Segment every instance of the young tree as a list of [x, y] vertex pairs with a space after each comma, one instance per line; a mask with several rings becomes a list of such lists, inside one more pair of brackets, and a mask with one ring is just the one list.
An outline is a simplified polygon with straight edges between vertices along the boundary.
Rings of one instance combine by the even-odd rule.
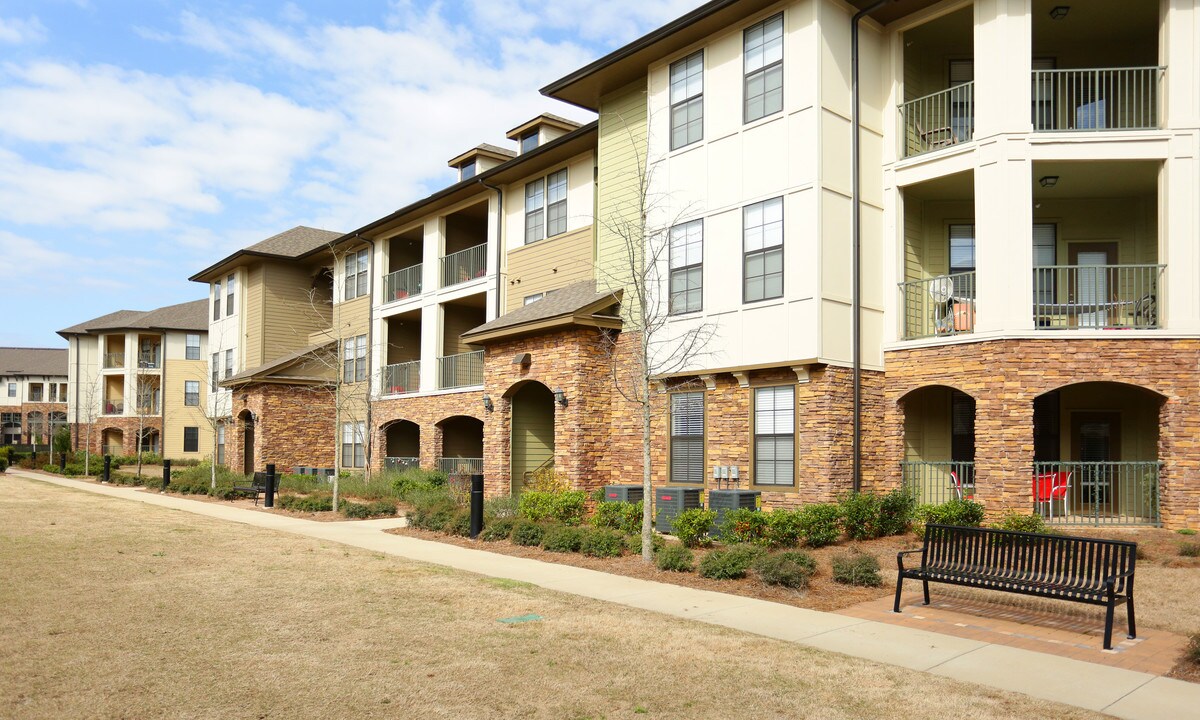
[[138, 366], [135, 373], [135, 415], [138, 424], [135, 439], [136, 444], [137, 476], [142, 477], [143, 455], [143, 447], [148, 427], [148, 419], [161, 414], [161, 377], [148, 371], [151, 360], [142, 358], [139, 351]]
[[90, 441], [93, 429], [98, 413], [98, 406], [99, 384], [97, 380], [91, 380], [84, 382], [77, 379], [79, 386], [79, 403], [82, 405], [76, 408], [76, 422], [83, 420], [85, 437], [84, 448], [84, 475], [90, 475]]
[[609, 253], [597, 268], [601, 281], [611, 288], [623, 290], [620, 333], [607, 334], [612, 383], [617, 395], [637, 408], [641, 425], [643, 505], [642, 528], [642, 559], [652, 562], [652, 436], [654, 415], [666, 409], [655, 389], [661, 379], [696, 367], [697, 363], [709, 354], [708, 344], [715, 334], [715, 326], [706, 322], [668, 326], [673, 289], [670, 284], [671, 231], [689, 208], [674, 208], [667, 195], [655, 191], [646, 140], [636, 126], [616, 112], [605, 119], [623, 130], [635, 160], [629, 180], [634, 190], [611, 204], [597, 221], [609, 239]]

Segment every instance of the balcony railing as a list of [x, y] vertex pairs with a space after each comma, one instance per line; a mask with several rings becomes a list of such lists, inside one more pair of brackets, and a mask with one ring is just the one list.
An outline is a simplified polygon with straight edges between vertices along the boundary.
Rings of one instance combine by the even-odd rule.
[[101, 446], [102, 455], [119, 456], [123, 455], [123, 446], [119, 444], [109, 444]]
[[486, 254], [487, 244], [483, 243], [445, 256], [441, 258], [441, 280], [442, 287], [448, 287], [482, 277], [486, 274]]
[[1073, 525], [1159, 525], [1159, 481], [1162, 464], [1158, 461], [1106, 462], [1064, 462], [1034, 463], [1033, 484], [1034, 511], [1054, 523]]
[[900, 107], [901, 130], [903, 157], [909, 157], [972, 140], [974, 131], [974, 102], [973, 81], [903, 103]]
[[1154, 329], [1160, 327], [1159, 303], [1161, 278], [1166, 265], [1086, 265], [1081, 266], [1051, 266], [1035, 268], [1033, 277], [1034, 293], [1033, 311], [1035, 324], [1039, 329]]
[[904, 322], [903, 335], [904, 340], [938, 336], [947, 336], [974, 332], [976, 304], [976, 272], [967, 272], [899, 283]]
[[381, 394], [386, 395], [404, 394], [418, 392], [420, 383], [420, 361], [411, 361], [402, 363], [385, 366], [382, 371]]
[[384, 470], [400, 471], [419, 467], [419, 458], [415, 457], [385, 457], [384, 462]]
[[919, 504], [940, 504], [953, 499], [974, 499], [976, 494], [974, 462], [939, 461], [935, 462], [913, 461], [905, 461], [901, 463], [903, 487], [915, 495]]
[[116, 369], [124, 367], [124, 360], [125, 356], [124, 352], [110, 352], [103, 355], [103, 369]]
[[144, 369], [155, 369], [160, 367], [161, 359], [161, 353], [156, 350], [152, 351], [141, 351], [138, 355], [138, 367]]
[[422, 292], [422, 280], [423, 264], [416, 265], [390, 273], [384, 277], [384, 293], [383, 302], [387, 303], [418, 295]]
[[438, 358], [438, 389], [446, 389], [478, 385], [483, 385], [483, 351], [479, 350]]
[[105, 403], [103, 415], [122, 415], [124, 411], [123, 401], [119, 400], [115, 401], [109, 401]]
[[483, 458], [440, 458], [438, 462], [438, 469], [449, 475], [463, 475], [482, 474], [483, 470]]
[[1155, 129], [1159, 127], [1160, 111], [1160, 86], [1166, 68], [1159, 66], [1123, 68], [1034, 70], [1032, 84], [1032, 118], [1034, 131], [1086, 131]]

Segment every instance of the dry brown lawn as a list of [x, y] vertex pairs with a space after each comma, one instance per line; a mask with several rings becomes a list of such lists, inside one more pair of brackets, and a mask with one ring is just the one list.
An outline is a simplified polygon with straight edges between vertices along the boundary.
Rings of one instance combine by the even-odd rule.
[[[207, 718], [540, 717], [781, 718], [1100, 717], [1081, 710], [654, 614], [568, 596], [509, 581], [489, 579], [312, 540], [0, 475], [0, 718]], [[506, 627], [496, 619], [538, 613], [545, 620]]]

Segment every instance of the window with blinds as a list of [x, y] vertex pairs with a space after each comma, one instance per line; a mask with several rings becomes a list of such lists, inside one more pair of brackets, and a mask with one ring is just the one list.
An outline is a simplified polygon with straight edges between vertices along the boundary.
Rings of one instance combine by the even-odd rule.
[[790, 486], [794, 485], [795, 400], [794, 387], [790, 386], [756, 388], [754, 398], [754, 422], [755, 442], [754, 485]]
[[951, 460], [957, 463], [974, 462], [975, 458], [975, 418], [976, 404], [974, 399], [962, 392], [954, 391], [951, 395], [951, 424], [952, 428], [951, 447]]
[[976, 269], [975, 240], [975, 226], [971, 224], [950, 224], [949, 229], [949, 274], [953, 276], [954, 290], [954, 297], [960, 298], [974, 299], [975, 295], [974, 280], [973, 276], [963, 276], [964, 273], [974, 273]]
[[702, 484], [705, 478], [704, 457], [704, 440], [705, 424], [703, 391], [671, 394], [670, 481], [674, 483]]
[[1055, 272], [1052, 268], [1056, 263], [1057, 229], [1056, 224], [1034, 224], [1033, 230], [1034, 301], [1038, 306], [1054, 303], [1056, 296], [1056, 283]]

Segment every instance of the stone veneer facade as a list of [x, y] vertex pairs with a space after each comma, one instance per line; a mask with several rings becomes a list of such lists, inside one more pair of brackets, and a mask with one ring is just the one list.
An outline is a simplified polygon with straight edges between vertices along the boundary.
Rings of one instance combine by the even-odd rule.
[[[140, 420], [136, 417], [114, 416], [100, 416], [93, 422], [90, 443], [87, 435], [87, 425], [83, 423], [71, 426], [78, 439], [77, 447], [81, 448], [86, 444], [90, 444], [90, 449], [93, 454], [103, 454], [103, 438], [106, 430], [114, 429], [122, 431], [122, 455], [130, 456], [137, 453], [137, 437]], [[160, 451], [162, 446], [162, 424], [160, 415], [142, 419], [142, 429], [155, 429], [159, 434], [159, 445]]]
[[448, 418], [465, 416], [486, 422], [481, 393], [477, 390], [385, 399], [374, 401], [372, 408], [372, 414], [375, 430], [372, 435], [373, 450], [372, 458], [375, 468], [381, 468], [387, 453], [387, 428], [398, 421], [408, 421], [418, 425], [420, 432], [419, 463], [422, 468], [435, 467], [442, 454], [443, 430], [440, 423]]
[[1200, 416], [1200, 341], [1187, 339], [1078, 339], [1074, 338], [994, 340], [887, 352], [887, 380], [884, 390], [882, 457], [887, 464], [876, 476], [880, 490], [900, 484], [899, 462], [904, 458], [904, 395], [927, 386], [948, 386], [972, 396], [976, 402], [975, 438], [977, 494], [992, 513], [1012, 508], [1027, 513], [1032, 508], [1033, 400], [1041, 394], [1070, 385], [1088, 382], [1111, 382], [1137, 386], [1162, 396], [1159, 417], [1158, 459], [1162, 464], [1159, 492], [1162, 523], [1169, 528], [1200, 526]]
[[[334, 427], [335, 409], [332, 394], [324, 389], [303, 385], [273, 384], [265, 383], [236, 388], [233, 392], [232, 411], [233, 423], [226, 431], [226, 464], [232, 471], [247, 473], [253, 470], [263, 471], [268, 463], [274, 463], [278, 472], [285, 472], [296, 466], [335, 467], [336, 442], [338, 437]], [[247, 410], [254, 414], [254, 468], [245, 468], [243, 447], [245, 426], [242, 414]]]
[[65, 418], [67, 411], [67, 402], [27, 402], [15, 408], [5, 408], [4, 412], [19, 412], [21, 419], [22, 437], [27, 443], [30, 439], [31, 426], [29, 420], [29, 413], [41, 413], [41, 423], [39, 444], [48, 444], [50, 440], [50, 425], [49, 420], [51, 413], [61, 412]]

